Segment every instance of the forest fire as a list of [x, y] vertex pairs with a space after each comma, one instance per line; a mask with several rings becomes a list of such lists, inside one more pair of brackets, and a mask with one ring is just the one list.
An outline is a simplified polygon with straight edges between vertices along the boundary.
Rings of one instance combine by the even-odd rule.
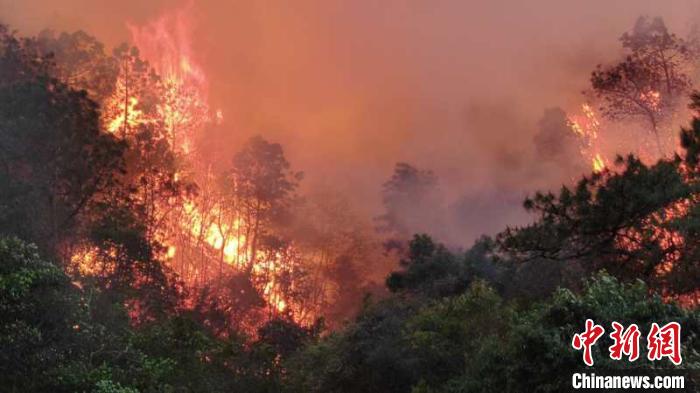
[[129, 97], [126, 104], [119, 102], [113, 102], [112, 106], [118, 105], [125, 107], [120, 114], [113, 118], [106, 127], [108, 131], [113, 133], [122, 132], [126, 132], [126, 129], [136, 127], [146, 121], [142, 118], [143, 112], [138, 107], [139, 103], [137, 97]]
[[[116, 71], [113, 90], [101, 101], [103, 129], [137, 149], [136, 158], [148, 151], [154, 161], [126, 162], [147, 174], [140, 178], [123, 178], [134, 190], [132, 198], [144, 207], [144, 219], [149, 240], [156, 244], [158, 256], [193, 292], [193, 296], [213, 290], [219, 297], [232, 279], [231, 288], [253, 305], [257, 294], [270, 315], [285, 315], [300, 323], [310, 324], [319, 315], [318, 310], [332, 297], [337, 297], [337, 287], [324, 284], [331, 265], [324, 252], [302, 250], [293, 239], [279, 237], [272, 217], [276, 215], [274, 202], [260, 197], [264, 192], [251, 189], [251, 179], [268, 180], [257, 162], [244, 160], [237, 171], [223, 169], [208, 160], [207, 152], [198, 144], [212, 128], [223, 123], [223, 110], [209, 106], [209, 78], [193, 50], [192, 2], [183, 8], [162, 15], [143, 25], [127, 24], [133, 45], [116, 48], [113, 66]], [[622, 96], [630, 102], [606, 108], [603, 100], [591, 93], [576, 113], [564, 117], [569, 131], [576, 139], [578, 151], [594, 174], [609, 173], [611, 156], [620, 146], [609, 133], [608, 126], [622, 116], [649, 118], [657, 139], [666, 106], [665, 97], [655, 85], [642, 87]], [[95, 274], [101, 257], [116, 258], [93, 247], [82, 247], [69, 258], [83, 274]], [[660, 228], [661, 223], [651, 217], [645, 228], [656, 231], [659, 242], [670, 247], [679, 241], [678, 236]], [[634, 147], [640, 156], [645, 156], [645, 138], [624, 141], [624, 148]], [[613, 80], [600, 84], [598, 95], [620, 76], [594, 73], [594, 78]], [[283, 193], [295, 187], [292, 180], [287, 184], [282, 183]], [[620, 239], [621, 247], [633, 251], [634, 246]], [[169, 164], [159, 167], [151, 164], [159, 160]], [[262, 190], [273, 197], [279, 190]], [[634, 239], [637, 235], [631, 232], [624, 235]], [[275, 162], [274, 154], [265, 158]], [[282, 171], [287, 164], [281, 161]]]
[[[681, 257], [685, 239], [681, 231], [672, 225], [673, 221], [686, 218], [691, 209], [692, 204], [689, 199], [680, 199], [642, 218], [640, 227], [621, 229], [615, 236], [616, 247], [627, 253], [643, 252], [644, 247], [649, 247], [648, 242], [655, 244], [658, 249], [663, 261], [655, 269], [655, 274], [662, 277], [671, 272]], [[570, 116], [568, 125], [579, 142], [581, 156], [591, 162], [591, 169], [593, 173], [600, 174], [610, 168], [602, 152], [611, 150], [616, 147], [605, 136], [605, 130], [601, 127], [601, 123], [591, 105], [587, 103], [581, 106], [581, 115]], [[647, 107], [654, 112], [660, 112], [661, 95], [658, 91], [650, 90], [646, 93], [640, 93], [639, 99]], [[634, 147], [644, 160], [654, 161], [645, 149], [645, 143], [635, 140], [625, 140], [626, 145]], [[684, 303], [693, 305], [696, 300], [692, 295], [684, 297]], [[688, 168], [683, 166], [680, 171], [685, 180], [688, 181]], [[653, 129], [656, 138], [658, 129]], [[689, 303], [688, 298], [694, 299]], [[657, 159], [663, 157], [653, 157]]]
[[[187, 9], [162, 16], [143, 27], [128, 25], [135, 48], [123, 54], [114, 91], [105, 101], [103, 119], [106, 130], [128, 141], [138, 137], [138, 133], [150, 127], [162, 129], [169, 146], [179, 157], [180, 165], [188, 169], [188, 176], [201, 184], [210, 183], [212, 175], [199, 161], [199, 154], [194, 148], [194, 140], [212, 122], [220, 123], [223, 119], [222, 110], [211, 111], [207, 102], [207, 78], [203, 70], [195, 61], [191, 50], [190, 25]], [[257, 224], [247, 223], [235, 208], [224, 207], [225, 201], [213, 199], [221, 192], [215, 190], [213, 195], [202, 196], [202, 189], [198, 192], [164, 201], [143, 201], [151, 204], [154, 228], [149, 229], [153, 240], [163, 245], [162, 258], [195, 290], [221, 279], [221, 275], [241, 273], [247, 274], [271, 309], [278, 313], [285, 312], [295, 318], [289, 299], [285, 299], [278, 274], [285, 274], [279, 252], [263, 252], [254, 243], [256, 234], [251, 235], [252, 226]], [[70, 261], [83, 274], [95, 274], [99, 258], [97, 249], [89, 248], [73, 254]], [[175, 184], [181, 183], [181, 174], [178, 170], [171, 178]], [[200, 266], [194, 267], [191, 259], [199, 254]], [[306, 313], [304, 321], [313, 321], [314, 315]], [[222, 263], [230, 268], [224, 269]]]
[[[219, 109], [213, 117], [206, 101], [207, 79], [203, 71], [194, 60], [191, 50], [190, 27], [186, 9], [172, 14], [163, 16], [145, 27], [130, 26], [134, 43], [160, 76], [164, 94], [157, 112], [165, 126], [173, 148], [182, 153], [187, 167], [194, 168], [194, 177], [211, 176], [201, 169], [193, 149], [193, 141], [196, 135], [202, 132], [205, 125], [211, 121], [221, 121], [223, 117]], [[189, 200], [184, 200], [179, 210], [181, 214], [174, 214], [170, 219], [167, 238], [177, 242], [169, 248], [171, 260], [179, 258], [176, 250], [191, 247], [202, 240], [213, 250], [220, 253], [220, 260], [239, 271], [250, 265], [254, 282], [259, 282], [260, 276], [267, 276], [266, 282], [261, 283], [261, 294], [274, 310], [281, 312], [285, 311], [287, 302], [283, 299], [273, 273], [270, 277], [269, 267], [279, 263], [274, 256], [255, 250], [249, 243], [244, 228], [248, 226], [235, 210], [222, 208], [223, 201], [210, 203], [207, 211], [195, 195]], [[198, 280], [215, 279], [206, 273], [195, 270], [195, 276], [205, 274]], [[183, 277], [187, 277], [184, 271], [177, 271], [180, 264], [174, 263], [175, 271]], [[180, 236], [179, 230], [185, 231], [191, 236]], [[189, 240], [190, 244], [177, 244], [184, 242]], [[211, 263], [218, 263], [212, 258]]]
[[[120, 393], [173, 392], [391, 393], [569, 391], [584, 363], [625, 377], [632, 365], [639, 378], [663, 369], [662, 379], [693, 390], [700, 368], [700, 227], [700, 27], [700, 18], [689, 8], [622, 0], [616, 8], [590, 2], [507, 5], [496, 2], [377, 2], [234, 2], [222, 0], [124, 1], [117, 5], [86, 0], [0, 0], [0, 55], [0, 364], [0, 391]], [[656, 10], [667, 19], [641, 16]]]
[[[171, 164], [167, 170], [152, 168], [148, 178], [132, 179], [135, 199], [144, 205], [149, 239], [163, 247], [158, 256], [196, 293], [203, 293], [213, 288], [221, 292], [225, 281], [244, 277], [247, 284], [237, 281], [237, 290], [254, 302], [253, 292], [260, 296], [271, 315], [284, 314], [299, 322], [310, 324], [316, 318], [318, 309], [331, 296], [332, 288], [322, 283], [328, 273], [328, 262], [314, 255], [315, 251], [305, 255], [292, 239], [277, 238], [277, 229], [272, 222], [274, 203], [259, 196], [265, 193], [251, 189], [251, 179], [258, 178], [267, 181], [258, 164], [244, 157], [238, 172], [214, 167], [198, 143], [212, 127], [222, 124], [224, 115], [221, 109], [211, 109], [208, 100], [209, 81], [192, 48], [191, 3], [182, 10], [166, 13], [143, 26], [128, 24], [133, 47], [118, 48], [115, 52], [116, 81], [110, 95], [103, 100], [102, 120], [107, 131], [141, 149], [152, 149], [162, 158], [168, 156]], [[566, 125], [576, 139], [578, 150], [593, 173], [604, 173], [610, 169], [610, 154], [619, 148], [605, 131], [600, 114], [610, 120], [615, 108], [593, 108], [602, 101], [593, 99], [581, 105], [578, 113], [566, 117]], [[631, 107], [622, 109], [628, 114], [650, 114], [654, 135], [658, 136], [657, 117], [662, 118], [664, 96], [655, 88], [645, 87], [628, 95]], [[89, 248], [71, 258], [87, 272], [100, 256]], [[289, 190], [294, 189], [293, 180], [280, 186]], [[149, 138], [154, 145], [140, 145]], [[265, 190], [273, 197], [279, 190]], [[629, 141], [626, 147], [643, 144]], [[167, 198], [153, 198], [159, 192]], [[146, 162], [129, 165], [150, 165]], [[659, 239], [669, 237], [659, 233]]]
[[192, 52], [190, 15], [192, 3], [184, 8], [162, 16], [142, 27], [129, 24], [133, 43], [143, 57], [158, 75], [162, 93], [157, 109], [157, 113], [167, 131], [171, 146], [187, 154], [191, 152], [193, 138], [211, 118], [207, 98], [207, 78], [203, 70], [197, 63]]

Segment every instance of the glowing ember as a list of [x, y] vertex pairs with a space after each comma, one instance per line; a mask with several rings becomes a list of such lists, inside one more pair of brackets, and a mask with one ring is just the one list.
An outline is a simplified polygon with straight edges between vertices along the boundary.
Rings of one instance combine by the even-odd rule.
[[108, 125], [106, 129], [110, 132], [115, 133], [128, 127], [137, 127], [142, 121], [143, 112], [137, 109], [138, 103], [138, 99], [135, 97], [130, 97], [127, 99], [126, 110], [122, 110]]
[[95, 248], [85, 248], [74, 252], [71, 256], [69, 270], [82, 276], [96, 275], [100, 272], [98, 268], [98, 264], [96, 263], [97, 255], [99, 251]]
[[112, 249], [105, 250], [92, 246], [82, 246], [72, 254], [69, 261], [68, 270], [70, 271], [78, 277], [85, 277], [109, 274], [113, 272], [111, 264], [107, 263], [107, 259], [116, 257], [116, 250]]
[[652, 90], [645, 93], [640, 93], [639, 99], [643, 103], [654, 112], [659, 112], [660, 110], [661, 97], [660, 92]]
[[643, 220], [643, 227], [639, 229], [629, 229], [619, 234], [617, 241], [618, 247], [627, 251], [632, 252], [640, 250], [643, 236], [642, 232], [647, 233], [651, 240], [658, 244], [664, 256], [664, 260], [662, 264], [657, 267], [657, 274], [662, 276], [670, 272], [674, 264], [680, 256], [681, 250], [685, 240], [681, 233], [676, 230], [668, 228], [667, 223], [673, 220], [687, 215], [690, 209], [691, 202], [687, 200], [682, 200], [672, 204], [661, 211], [653, 213]]

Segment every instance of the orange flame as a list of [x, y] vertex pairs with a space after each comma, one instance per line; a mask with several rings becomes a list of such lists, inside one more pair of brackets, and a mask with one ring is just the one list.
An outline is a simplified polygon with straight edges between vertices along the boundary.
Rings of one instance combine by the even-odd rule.
[[605, 161], [603, 159], [600, 155], [601, 154], [596, 154], [592, 161], [593, 166], [593, 170], [595, 173], [599, 173], [603, 171], [606, 167]]
[[[193, 144], [196, 133], [201, 132], [207, 122], [221, 123], [224, 119], [221, 110], [215, 111], [212, 116], [206, 99], [208, 84], [206, 74], [193, 55], [191, 38], [192, 24], [190, 19], [192, 3], [182, 10], [167, 14], [144, 26], [129, 26], [133, 40], [142, 55], [154, 68], [161, 78], [163, 92], [158, 108], [158, 114], [175, 149], [183, 153], [185, 160], [194, 161]], [[195, 199], [183, 202], [180, 210], [181, 214], [172, 225], [173, 237], [185, 241], [194, 242], [200, 239], [212, 250], [219, 252], [224, 262], [235, 270], [253, 262], [252, 274], [267, 277], [260, 290], [264, 299], [278, 312], [286, 311], [289, 302], [283, 298], [274, 274], [270, 274], [269, 267], [280, 263], [259, 252], [255, 255], [250, 255], [246, 237], [241, 228], [245, 226], [244, 222], [223, 209], [221, 203], [201, 203]], [[177, 258], [179, 246], [168, 245], [166, 257], [173, 260]], [[209, 174], [204, 173], [199, 176], [208, 182]], [[189, 166], [196, 168], [196, 161]]]
[[170, 14], [166, 14], [144, 26], [128, 25], [134, 43], [142, 55], [161, 77], [161, 86], [163, 90], [158, 107], [158, 113], [165, 127], [172, 146], [186, 154], [191, 153], [194, 135], [209, 119], [209, 110], [206, 98], [208, 88], [206, 75], [194, 58], [192, 51], [190, 14], [192, 3], [183, 9]]
[[143, 112], [138, 109], [139, 100], [135, 97], [129, 97], [128, 100], [127, 109], [118, 114], [114, 119], [110, 121], [106, 128], [110, 133], [115, 133], [127, 126], [130, 127], [135, 127], [143, 122]]
[[582, 104], [581, 109], [582, 115], [569, 116], [569, 127], [579, 140], [580, 151], [583, 156], [588, 158], [591, 162], [593, 172], [599, 173], [606, 168], [606, 163], [600, 151], [600, 142], [599, 138], [600, 122], [592, 107], [588, 104]]
[[[104, 102], [103, 124], [106, 130], [123, 138], [131, 138], [141, 124], [162, 128], [172, 149], [180, 154], [194, 177], [210, 183], [208, 171], [198, 167], [194, 146], [195, 136], [202, 131], [208, 122], [219, 124], [224, 120], [222, 110], [211, 112], [206, 98], [208, 86], [206, 74], [193, 55], [191, 38], [191, 4], [182, 10], [166, 14], [143, 26], [128, 25], [134, 44], [139, 50], [139, 56], [147, 62], [159, 77], [157, 88], [156, 110], [146, 112], [139, 104], [147, 100], [139, 95], [142, 90], [132, 87], [126, 75], [129, 71], [125, 66], [118, 77], [113, 95]], [[211, 264], [218, 264], [218, 258], [232, 269], [242, 271], [244, 267], [250, 268], [251, 278], [273, 312], [290, 312], [295, 309], [293, 302], [285, 296], [279, 277], [283, 262], [282, 255], [267, 255], [259, 251], [252, 256], [245, 233], [246, 223], [233, 212], [225, 209], [222, 201], [203, 200], [199, 197], [185, 197], [174, 206], [151, 206], [166, 219], [162, 220], [164, 228], [152, 231], [153, 240], [165, 246], [160, 259], [168, 263], [185, 280], [194, 275], [192, 284], [213, 278], [195, 267], [194, 274], [185, 268], [188, 250], [204, 247]], [[99, 250], [93, 246], [72, 253], [71, 264], [83, 275], [98, 275], [103, 262]], [[180, 172], [174, 174], [175, 182], [182, 181]]]

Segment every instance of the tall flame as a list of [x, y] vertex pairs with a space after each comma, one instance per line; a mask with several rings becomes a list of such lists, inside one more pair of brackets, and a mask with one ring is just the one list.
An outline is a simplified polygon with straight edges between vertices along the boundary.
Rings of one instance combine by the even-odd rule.
[[192, 36], [192, 25], [190, 18], [192, 5], [191, 3], [184, 8], [162, 16], [144, 26], [128, 25], [134, 43], [142, 55], [156, 71], [160, 77], [163, 91], [158, 108], [158, 113], [165, 126], [173, 148], [190, 154], [192, 148], [194, 133], [198, 132], [209, 119], [209, 109], [206, 97], [208, 89], [208, 82], [205, 73], [193, 56], [191, 36]]
[[[159, 92], [156, 110], [147, 113], [140, 107], [143, 97], [139, 96], [139, 91], [129, 84], [129, 68], [125, 66], [119, 75], [114, 93], [105, 103], [105, 129], [127, 139], [140, 125], [149, 124], [155, 127], [162, 127], [172, 149], [183, 158], [186, 167], [194, 171], [193, 177], [208, 183], [210, 174], [198, 166], [196, 153], [193, 149], [195, 136], [203, 131], [208, 122], [222, 123], [223, 115], [222, 110], [210, 111], [207, 99], [208, 82], [206, 74], [193, 55], [192, 42], [191, 4], [178, 11], [163, 15], [144, 26], [128, 25], [134, 46], [138, 48], [139, 56], [146, 60], [158, 76], [157, 88]], [[223, 209], [223, 201], [205, 201], [195, 195], [182, 198], [179, 206], [153, 206], [168, 219], [163, 220], [166, 229], [157, 232], [162, 234], [153, 239], [166, 246], [162, 256], [184, 280], [192, 276], [192, 285], [210, 280], [206, 273], [217, 269], [189, 269], [186, 259], [191, 257], [182, 250], [205, 247], [211, 265], [218, 264], [216, 254], [231, 269], [249, 272], [261, 295], [271, 308], [277, 312], [287, 312], [292, 308], [290, 299], [285, 298], [276, 274], [282, 263], [280, 255], [265, 255], [261, 252], [251, 255], [246, 235], [241, 229], [246, 224], [236, 213]], [[93, 273], [98, 257], [97, 250], [87, 249], [73, 254], [72, 262], [84, 273]], [[179, 172], [174, 180], [179, 181]]]
[[[153, 66], [162, 79], [164, 94], [158, 111], [172, 140], [174, 148], [184, 153], [186, 159], [192, 159], [192, 146], [195, 133], [201, 132], [204, 124], [210, 121], [220, 122], [224, 115], [218, 109], [212, 118], [206, 99], [207, 87], [206, 74], [196, 61], [191, 50], [191, 28], [189, 7], [172, 14], [164, 15], [144, 27], [130, 26], [134, 42], [144, 56]], [[220, 203], [208, 204], [206, 211], [203, 203], [191, 200], [183, 203], [182, 214], [177, 225], [193, 241], [200, 238], [214, 251], [220, 252], [224, 262], [234, 268], [241, 268], [246, 264], [254, 262], [253, 273], [264, 273], [265, 266], [276, 262], [265, 259], [263, 255], [248, 255], [247, 238], [240, 230], [243, 224], [240, 218], [230, 217], [231, 213], [224, 212]], [[287, 302], [281, 297], [273, 276], [261, 289], [262, 295], [277, 311], [285, 311]], [[177, 247], [170, 248], [173, 259], [177, 254]], [[200, 176], [208, 177], [208, 173]]]

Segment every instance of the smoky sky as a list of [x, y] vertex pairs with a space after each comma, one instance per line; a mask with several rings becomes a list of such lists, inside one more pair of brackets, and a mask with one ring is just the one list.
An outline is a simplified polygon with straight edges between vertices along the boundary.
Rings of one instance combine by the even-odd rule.
[[[700, 14], [700, 1], [589, 0], [585, 2], [553, 0], [528, 1], [408, 0], [401, 1], [339, 0], [259, 1], [194, 1], [190, 10], [194, 28], [194, 53], [208, 76], [211, 106], [222, 110], [227, 128], [221, 144], [233, 151], [248, 137], [257, 133], [283, 144], [294, 167], [305, 172], [307, 188], [321, 183], [337, 189], [370, 213], [379, 209], [381, 185], [399, 160], [432, 170], [440, 177], [442, 189], [454, 200], [463, 195], [498, 195], [501, 191], [514, 193], [552, 186], [547, 171], [533, 169], [532, 136], [545, 109], [558, 106], [569, 109], [582, 101], [581, 93], [595, 64], [615, 61], [621, 54], [618, 38], [640, 15], [662, 16], [671, 30], [683, 36]], [[60, 31], [86, 30], [111, 46], [130, 38], [126, 23], [140, 25], [182, 5], [184, 1], [0, 0], [0, 19], [27, 35], [48, 28]], [[496, 210], [493, 220], [504, 220]]]

